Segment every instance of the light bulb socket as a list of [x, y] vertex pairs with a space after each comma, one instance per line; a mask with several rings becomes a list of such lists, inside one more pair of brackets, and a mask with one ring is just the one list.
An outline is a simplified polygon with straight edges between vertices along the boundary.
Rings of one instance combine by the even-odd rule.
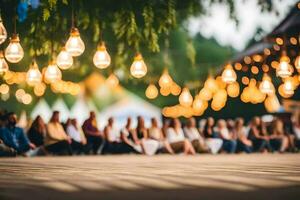
[[99, 43], [97, 49], [97, 50], [101, 51], [105, 51], [106, 49], [105, 42], [103, 41]]
[[73, 36], [80, 36], [79, 30], [77, 28], [73, 27], [72, 28], [70, 32], [70, 35]]
[[142, 53], [136, 53], [134, 60], [136, 61], [143, 60], [143, 58], [141, 54]]
[[16, 43], [20, 42], [20, 40], [18, 34], [13, 34], [11, 38], [10, 37], [10, 42], [15, 42]]

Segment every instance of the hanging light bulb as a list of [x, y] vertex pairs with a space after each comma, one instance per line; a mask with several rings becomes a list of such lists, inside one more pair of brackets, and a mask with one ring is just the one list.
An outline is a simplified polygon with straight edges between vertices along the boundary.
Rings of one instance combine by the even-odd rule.
[[3, 22], [1, 16], [0, 17], [0, 44], [2, 44], [7, 38], [7, 33], [6, 29], [3, 24]]
[[288, 78], [284, 81], [283, 86], [283, 92], [288, 95], [292, 95], [294, 94], [294, 90], [295, 88], [293, 82], [291, 78]]
[[285, 78], [291, 75], [292, 73], [292, 68], [290, 64], [289, 65], [290, 60], [288, 56], [287, 56], [285, 51], [284, 50], [283, 54], [280, 59], [280, 62], [276, 70], [277, 77], [278, 76], [282, 78]]
[[9, 67], [4, 57], [3, 52], [4, 51], [0, 51], [0, 74], [7, 72], [9, 69]]
[[274, 94], [275, 93], [275, 89], [273, 84], [272, 83], [271, 78], [266, 74], [264, 74], [262, 81], [259, 86], [259, 89], [262, 93], [270, 95], [270, 94]]
[[186, 88], [183, 88], [182, 92], [179, 97], [179, 101], [180, 105], [187, 107], [191, 106], [193, 102], [193, 98], [188, 88], [184, 87]]
[[234, 83], [228, 85], [227, 90], [228, 97], [229, 96], [233, 98], [237, 97], [239, 95], [240, 91], [240, 87], [238, 82], [234, 82]]
[[167, 69], [165, 69], [160, 78], [158, 84], [159, 82], [159, 86], [162, 88], [171, 87], [173, 82], [173, 81], [170, 75], [169, 74]]
[[208, 105], [207, 101], [202, 100], [199, 96], [200, 95], [196, 95], [193, 102], [192, 106], [194, 113], [195, 114], [199, 116], [199, 115], [203, 114], [203, 112], [207, 109]]
[[49, 83], [53, 83], [57, 81], [61, 80], [62, 74], [61, 72], [57, 66], [55, 62], [51, 61], [47, 67], [45, 71], [45, 74], [44, 74], [46, 82]]
[[265, 107], [268, 112], [276, 112], [280, 110], [280, 103], [276, 95], [273, 95], [269, 96], [265, 99], [264, 104]]
[[141, 78], [146, 75], [147, 71], [147, 67], [143, 59], [141, 54], [140, 53], [136, 53], [138, 54], [136, 55], [130, 69], [131, 75], [136, 78]]
[[20, 44], [20, 40], [18, 35], [14, 33], [10, 40], [10, 42], [8, 46], [5, 50], [5, 57], [9, 62], [14, 63], [18, 63], [24, 56], [24, 52], [22, 46]]
[[149, 84], [149, 85], [146, 90], [145, 93], [146, 97], [150, 99], [155, 99], [158, 95], [158, 90], [154, 84]]
[[67, 51], [65, 47], [64, 46], [58, 55], [56, 61], [59, 68], [65, 70], [70, 68], [73, 64], [73, 58], [71, 54]]
[[93, 61], [94, 65], [98, 68], [102, 69], [106, 68], [110, 65], [111, 61], [110, 55], [108, 53], [106, 49], [104, 41], [103, 43], [102, 41], [100, 45], [98, 45], [96, 53], [94, 54]]
[[226, 65], [223, 72], [222, 73], [222, 78], [223, 82], [227, 83], [228, 84], [235, 82], [237, 78], [237, 76], [232, 66], [233, 65], [227, 64], [229, 65]]
[[26, 81], [29, 86], [34, 86], [40, 83], [41, 83], [42, 79], [42, 75], [35, 60], [34, 60], [30, 66], [30, 67], [27, 73], [26, 74]]
[[84, 51], [85, 49], [85, 45], [80, 36], [79, 30], [77, 28], [73, 27], [71, 30], [69, 39], [68, 40], [66, 43], [66, 50], [74, 57], [81, 55]]
[[294, 62], [295, 65], [295, 67], [299, 72], [300, 70], [300, 56], [299, 54], [295, 60], [295, 64]]
[[204, 85], [204, 87], [211, 91], [213, 93], [215, 93], [219, 88], [218, 89], [218, 84], [216, 80], [210, 76], [209, 76], [205, 82]]
[[109, 86], [113, 88], [117, 87], [119, 83], [119, 80], [117, 76], [113, 73], [112, 74], [111, 73], [109, 77], [108, 77], [106, 81]]

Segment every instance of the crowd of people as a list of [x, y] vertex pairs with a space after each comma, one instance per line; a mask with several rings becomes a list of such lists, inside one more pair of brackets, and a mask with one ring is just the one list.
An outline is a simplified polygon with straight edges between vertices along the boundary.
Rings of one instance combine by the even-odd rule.
[[90, 112], [89, 118], [85, 120], [82, 126], [79, 126], [76, 119], [68, 119], [63, 125], [60, 121], [60, 112], [54, 111], [49, 122], [46, 124], [41, 116], [37, 116], [27, 131], [17, 126], [17, 117], [15, 113], [11, 112], [3, 114], [0, 121], [0, 156], [15, 156], [19, 155], [28, 156], [55, 155], [117, 154], [124, 154], [128, 153], [152, 155], [161, 153], [170, 154], [187, 154], [194, 155], [198, 153], [209, 153], [214, 154], [223, 153], [227, 153], [278, 152], [297, 152], [300, 147], [300, 116], [295, 120], [291, 127], [287, 127], [280, 118], [276, 118], [271, 122], [267, 124], [259, 117], [255, 117], [246, 125], [242, 118], [224, 120], [220, 118], [217, 122], [210, 117], [197, 123], [194, 117], [187, 119], [183, 125], [179, 119], [165, 119], [161, 128], [157, 119], [151, 118], [151, 127], [146, 127], [143, 116], [137, 117], [137, 126], [133, 127], [132, 119], [129, 117], [125, 126], [120, 130], [116, 128], [114, 118], [109, 118], [107, 124], [103, 130], [98, 129], [95, 112]]

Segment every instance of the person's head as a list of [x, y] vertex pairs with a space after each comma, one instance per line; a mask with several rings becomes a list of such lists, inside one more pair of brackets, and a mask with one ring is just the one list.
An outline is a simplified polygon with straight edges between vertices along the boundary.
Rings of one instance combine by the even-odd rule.
[[176, 129], [181, 128], [181, 123], [179, 119], [177, 118], [173, 118], [170, 124], [170, 128], [171, 127]]
[[14, 112], [10, 112], [8, 113], [7, 114], [7, 122], [8, 124], [6, 125], [13, 127], [15, 127], [17, 122], [17, 117], [15, 113]]
[[169, 127], [171, 122], [171, 120], [169, 119], [165, 119], [163, 122], [163, 129], [165, 129]]
[[88, 117], [92, 120], [94, 120], [96, 117], [96, 115], [94, 111], [91, 111], [90, 113], [90, 117]]
[[127, 118], [126, 127], [130, 128], [132, 123], [132, 121], [131, 117], [129, 117]]
[[152, 127], [158, 127], [158, 123], [156, 118], [151, 118], [151, 121]]
[[192, 128], [196, 127], [196, 121], [194, 117], [192, 117], [188, 119], [187, 124], [188, 127], [194, 127]]
[[113, 116], [112, 118], [111, 116], [108, 120], [108, 124], [109, 126], [113, 126], [114, 120]]
[[260, 126], [261, 124], [261, 119], [257, 116], [255, 116], [252, 121], [252, 124], [255, 126]]
[[244, 122], [243, 118], [237, 118], [235, 124], [236, 128], [241, 128], [242, 126], [243, 128]]
[[75, 127], [77, 127], [77, 122], [76, 118], [72, 118], [74, 119], [71, 119], [71, 124]]
[[57, 123], [58, 121], [59, 123], [59, 111], [54, 111], [53, 113], [50, 121], [53, 122]]
[[144, 129], [145, 128], [144, 119], [142, 116], [138, 116], [137, 118], [138, 124], [137, 128], [138, 126], [138, 129]]
[[227, 122], [227, 127], [231, 129], [232, 128], [234, 128], [235, 124], [234, 120], [230, 119], [228, 119]]
[[223, 119], [219, 119], [221, 120], [218, 120], [217, 124], [219, 129], [222, 129], [227, 127], [226, 121]]
[[67, 126], [72, 125], [72, 123], [71, 118], [68, 118], [65, 125]]
[[210, 127], [214, 126], [215, 121], [214, 120], [212, 117], [208, 117], [207, 122], [207, 126]]
[[36, 128], [40, 129], [38, 128], [43, 128], [44, 126], [45, 125], [43, 120], [41, 116], [39, 114], [34, 120], [32, 123], [32, 127]]

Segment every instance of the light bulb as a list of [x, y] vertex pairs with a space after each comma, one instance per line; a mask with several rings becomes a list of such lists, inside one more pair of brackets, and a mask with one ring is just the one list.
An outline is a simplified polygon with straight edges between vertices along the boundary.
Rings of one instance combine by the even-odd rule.
[[164, 71], [159, 80], [159, 82], [158, 82], [160, 87], [162, 88], [171, 87], [173, 82], [172, 78], [171, 77], [168, 72], [168, 70], [164, 70]]
[[296, 57], [298, 58], [295, 59], [295, 63], [293, 64], [295, 64], [295, 68], [299, 71], [300, 71], [300, 55]]
[[53, 83], [57, 81], [61, 80], [62, 74], [58, 67], [57, 67], [56, 63], [52, 62], [50, 62], [50, 63], [47, 67], [45, 71], [45, 80], [49, 83]]
[[204, 84], [204, 87], [208, 89], [213, 93], [215, 93], [219, 88], [218, 89], [218, 84], [216, 80], [214, 78], [210, 77], [208, 77]]
[[141, 78], [146, 75], [147, 71], [147, 67], [143, 59], [141, 54], [139, 52], [135, 57], [130, 69], [131, 75], [136, 78]]
[[208, 105], [207, 101], [202, 100], [199, 96], [200, 95], [196, 95], [194, 99], [192, 107], [194, 112], [194, 113], [198, 113], [198, 115], [203, 112], [207, 109]]
[[227, 83], [228, 84], [235, 82], [237, 78], [237, 76], [234, 70], [233, 71], [233, 67], [229, 64], [227, 66], [226, 64], [224, 71], [222, 73], [222, 78], [223, 82]]
[[149, 85], [146, 90], [145, 93], [146, 97], [150, 99], [155, 99], [158, 95], [158, 90], [154, 84], [149, 84]]
[[94, 65], [98, 68], [102, 69], [106, 68], [110, 65], [111, 61], [110, 55], [108, 53], [106, 49], [104, 41], [103, 43], [102, 41], [101, 45], [98, 45], [96, 53], [94, 54], [93, 61]]
[[287, 57], [285, 52], [283, 52], [283, 54], [280, 59], [280, 62], [276, 70], [276, 72], [277, 76], [278, 76], [282, 78], [284, 78], [289, 77], [292, 73], [292, 69], [289, 63], [290, 61], [289, 57], [288, 56]]
[[4, 57], [3, 52], [4, 51], [0, 51], [0, 74], [7, 72], [9, 69], [9, 67]]
[[41, 83], [42, 79], [42, 75], [41, 72], [40, 72], [37, 64], [36, 61], [33, 61], [27, 73], [26, 74], [26, 81], [29, 86], [34, 86], [40, 83]]
[[294, 85], [291, 79], [289, 78], [285, 80], [283, 84], [283, 90], [285, 94], [289, 95], [293, 95], [294, 93]]
[[106, 81], [109, 86], [113, 88], [115, 88], [117, 85], [118, 87], [119, 81], [118, 77], [114, 74], [113, 73], [111, 74], [110, 75], [107, 79]]
[[67, 52], [65, 47], [63, 47], [59, 54], [58, 54], [56, 62], [59, 68], [65, 70], [70, 68], [73, 64], [73, 58], [71, 54], [68, 51]]
[[0, 44], [2, 44], [7, 38], [7, 33], [6, 29], [3, 24], [3, 22], [1, 16], [0, 17]]
[[20, 44], [20, 40], [17, 34], [14, 34], [10, 40], [10, 42], [8, 46], [5, 50], [5, 57], [9, 62], [14, 63], [18, 63], [24, 56], [24, 52], [22, 46]]
[[85, 49], [85, 45], [81, 38], [80, 39], [80, 34], [77, 28], [72, 28], [71, 31], [70, 36], [65, 46], [67, 51], [74, 57], [81, 55], [84, 51]]
[[228, 97], [229, 96], [233, 98], [237, 97], [239, 95], [240, 91], [240, 87], [238, 82], [234, 82], [234, 83], [228, 85], [227, 90]]
[[179, 101], [180, 105], [187, 107], [191, 106], [193, 102], [193, 98], [188, 88], [184, 88], [182, 91], [182, 92], [179, 97]]
[[264, 104], [265, 107], [268, 112], [276, 112], [280, 110], [280, 103], [276, 95], [273, 95], [269, 96], [265, 99]]
[[262, 81], [259, 86], [259, 89], [262, 93], [270, 95], [270, 94], [274, 94], [275, 90], [274, 85], [273, 85], [270, 77], [266, 74], [264, 74]]

